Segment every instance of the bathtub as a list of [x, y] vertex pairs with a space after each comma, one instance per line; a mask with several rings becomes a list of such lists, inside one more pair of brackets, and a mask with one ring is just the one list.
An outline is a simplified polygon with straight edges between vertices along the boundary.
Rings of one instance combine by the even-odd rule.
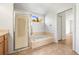
[[54, 40], [53, 36], [49, 35], [34, 35], [32, 36], [31, 37], [31, 44], [32, 48], [37, 48], [48, 44], [54, 42], [53, 40]]

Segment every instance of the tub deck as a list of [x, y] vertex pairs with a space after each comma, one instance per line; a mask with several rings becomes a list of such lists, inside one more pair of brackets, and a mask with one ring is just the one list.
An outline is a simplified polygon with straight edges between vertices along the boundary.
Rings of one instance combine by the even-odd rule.
[[31, 44], [33, 49], [35, 48], [39, 48], [38, 47], [46, 45], [51, 43], [55, 41], [54, 40], [53, 36], [49, 35], [35, 35], [37, 36], [32, 36], [31, 39]]

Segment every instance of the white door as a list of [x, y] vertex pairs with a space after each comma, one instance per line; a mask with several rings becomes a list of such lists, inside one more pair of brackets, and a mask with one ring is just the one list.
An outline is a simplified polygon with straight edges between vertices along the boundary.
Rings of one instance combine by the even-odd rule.
[[58, 40], [61, 40], [62, 38], [62, 25], [61, 27], [62, 23], [62, 16], [59, 16], [58, 14], [57, 19], [57, 34]]
[[28, 21], [28, 16], [23, 14], [15, 14], [15, 49], [19, 49], [28, 47], [28, 37], [29, 33], [28, 35], [28, 28], [29, 30], [28, 26], [29, 28]]
[[60, 40], [64, 40], [66, 35], [65, 32], [66, 34], [65, 25], [65, 19], [64, 15], [62, 16], [58, 15], [57, 18], [57, 31], [58, 37], [57, 35], [59, 41]]

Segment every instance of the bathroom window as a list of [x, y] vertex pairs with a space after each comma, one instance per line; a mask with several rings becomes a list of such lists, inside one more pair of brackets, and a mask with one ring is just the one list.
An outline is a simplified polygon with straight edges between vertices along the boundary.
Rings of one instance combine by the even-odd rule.
[[42, 17], [32, 15], [32, 22], [41, 22], [39, 23], [43, 22], [43, 21]]

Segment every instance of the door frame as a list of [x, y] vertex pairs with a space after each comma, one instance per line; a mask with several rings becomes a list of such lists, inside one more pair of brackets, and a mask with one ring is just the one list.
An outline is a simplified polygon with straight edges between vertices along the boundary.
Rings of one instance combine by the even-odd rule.
[[[14, 21], [13, 21], [13, 49], [15, 52], [16, 50], [20, 50], [25, 48], [29, 48], [30, 47], [30, 43], [29, 42], [31, 41], [29, 39], [31, 39], [29, 38], [29, 23], [28, 23], [28, 46], [26, 47], [19, 48], [17, 49], [15, 48], [15, 30], [16, 28], [15, 28], [15, 16], [16, 16], [16, 14], [22, 14], [22, 15], [25, 15], [28, 16], [29, 14], [21, 13], [21, 12], [14, 11]], [[29, 20], [28, 21], [29, 22]], [[28, 19], [29, 19], [29, 18]]]
[[[72, 48], [74, 51], [74, 32], [72, 32]], [[75, 21], [74, 23], [75, 19], [75, 15], [74, 11], [73, 12], [72, 10], [73, 14], [72, 26], [75, 26]], [[73, 10], [75, 9], [74, 8], [70, 8], [61, 12], [57, 13], [57, 15], [61, 13], [65, 12], [72, 9]], [[57, 29], [57, 38], [58, 38], [58, 27]], [[75, 31], [74, 27], [73, 28]], [[58, 19], [58, 16], [57, 17]], [[57, 40], [58, 40], [58, 39], [57, 39]]]
[[[59, 38], [58, 31], [58, 18], [61, 17], [62, 18], [62, 16], [61, 16], [58, 14], [57, 15], [57, 38], [58, 40], [62, 40], [62, 29], [60, 31], [61, 31], [61, 39]], [[61, 22], [60, 20], [61, 24], [60, 23], [61, 29], [62, 27], [62, 19], [61, 20]]]

